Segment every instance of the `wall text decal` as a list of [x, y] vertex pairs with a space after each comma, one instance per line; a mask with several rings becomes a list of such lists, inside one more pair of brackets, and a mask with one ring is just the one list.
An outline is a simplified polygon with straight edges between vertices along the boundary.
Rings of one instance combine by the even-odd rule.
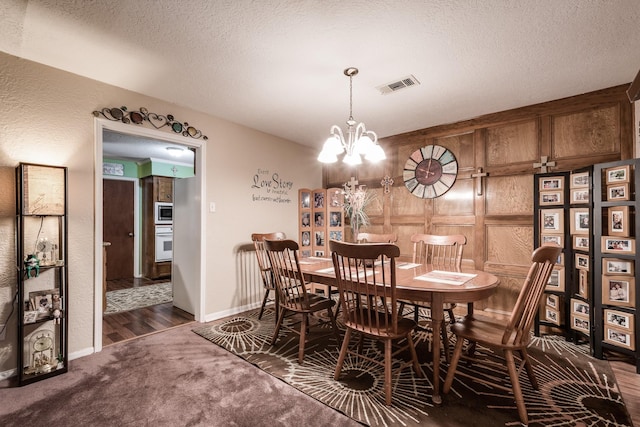
[[258, 169], [257, 173], [252, 176], [251, 181], [251, 188], [255, 191], [252, 195], [252, 200], [255, 202], [292, 203], [292, 201], [289, 195], [289, 191], [293, 189], [293, 182], [284, 179], [276, 172], [270, 173], [269, 169]]

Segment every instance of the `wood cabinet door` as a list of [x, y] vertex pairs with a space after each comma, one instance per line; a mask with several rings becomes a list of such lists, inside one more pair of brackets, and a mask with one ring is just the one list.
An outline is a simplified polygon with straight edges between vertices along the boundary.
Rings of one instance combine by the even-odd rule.
[[163, 177], [154, 177], [154, 183], [155, 201], [162, 202], [173, 202], [173, 178]]
[[107, 267], [106, 279], [110, 280], [133, 277], [134, 239], [134, 181], [110, 180], [104, 179], [103, 184], [103, 241], [112, 243], [106, 250], [107, 254], [106, 263]]

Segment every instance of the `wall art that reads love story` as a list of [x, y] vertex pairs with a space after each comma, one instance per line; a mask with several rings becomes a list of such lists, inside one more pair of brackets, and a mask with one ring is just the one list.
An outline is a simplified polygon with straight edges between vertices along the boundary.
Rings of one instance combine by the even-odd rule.
[[281, 204], [282, 203], [288, 204], [293, 203], [289, 194], [293, 187], [293, 181], [286, 180], [277, 172], [272, 172], [268, 169], [264, 169], [260, 168], [251, 178], [252, 202], [268, 202]]

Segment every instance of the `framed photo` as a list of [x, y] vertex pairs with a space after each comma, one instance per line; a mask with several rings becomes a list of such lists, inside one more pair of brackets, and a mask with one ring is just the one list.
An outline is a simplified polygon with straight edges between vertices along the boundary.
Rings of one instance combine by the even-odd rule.
[[329, 236], [330, 240], [344, 241], [343, 240], [343, 232], [341, 231], [329, 231]]
[[590, 184], [589, 172], [583, 172], [579, 173], [575, 173], [571, 174], [570, 179], [570, 188], [588, 188]]
[[302, 212], [301, 217], [301, 227], [305, 228], [307, 227], [311, 227], [311, 213], [309, 212]]
[[571, 234], [589, 234], [589, 208], [571, 208], [570, 211], [571, 222], [570, 227]]
[[588, 235], [573, 235], [573, 249], [587, 251], [589, 250], [589, 239], [590, 239]]
[[611, 309], [605, 309], [604, 312], [605, 325], [619, 329], [621, 329], [632, 332], [634, 331], [634, 319], [633, 314]]
[[325, 217], [324, 212], [315, 212], [314, 215], [314, 223], [315, 227], [324, 227], [325, 225]]
[[550, 307], [556, 310], [559, 310], [560, 300], [558, 295], [551, 294], [547, 294], [546, 297], [546, 306]]
[[548, 205], [558, 205], [564, 203], [563, 191], [555, 191], [551, 192], [541, 192], [539, 201], [541, 206]]
[[55, 295], [59, 296], [59, 289], [49, 289], [49, 290], [29, 292], [29, 298], [31, 305], [37, 313], [36, 321], [45, 320], [51, 318], [53, 306], [53, 296]]
[[544, 290], [558, 292], [563, 292], [565, 289], [565, 276], [564, 272], [565, 272], [564, 268], [554, 268], [551, 273], [548, 281]]
[[319, 209], [324, 208], [325, 204], [325, 192], [323, 191], [315, 191], [313, 195], [313, 208], [315, 209]]
[[589, 335], [590, 332], [590, 321], [588, 317], [584, 317], [571, 314], [571, 329], [579, 331]]
[[300, 196], [301, 206], [301, 208], [306, 209], [311, 207], [310, 202], [311, 197], [310, 192], [307, 192], [303, 191]]
[[579, 275], [578, 276], [578, 295], [586, 299], [589, 297], [589, 287], [588, 272], [585, 270], [580, 269], [582, 270], [578, 270]]
[[619, 184], [611, 185], [607, 186], [607, 201], [625, 201], [630, 199], [629, 188], [629, 183], [623, 183]]
[[334, 208], [337, 207], [342, 207], [344, 204], [344, 192], [340, 189], [330, 189], [332, 190], [328, 190], [329, 204], [329, 206]]
[[324, 251], [315, 251], [314, 254], [315, 257], [324, 257]]
[[571, 195], [570, 203], [573, 204], [582, 204], [589, 203], [589, 189], [579, 188], [575, 189], [571, 189], [570, 193]]
[[563, 209], [540, 209], [541, 221], [541, 229], [542, 233], [560, 233], [564, 232], [563, 215]]
[[616, 167], [606, 169], [606, 185], [612, 184], [628, 182], [630, 181], [630, 165], [625, 165]]
[[563, 189], [564, 177], [561, 176], [557, 177], [543, 177], [539, 178], [539, 191], [554, 190], [559, 190]]
[[324, 231], [317, 231], [314, 233], [315, 245], [316, 246], [324, 246], [325, 244], [325, 235]]
[[612, 253], [631, 254], [635, 254], [635, 239], [606, 236], [601, 236], [601, 251], [604, 253]]
[[557, 310], [547, 307], [545, 307], [544, 312], [544, 319], [548, 322], [557, 325], [561, 325], [561, 319], [560, 312]]
[[301, 246], [305, 247], [306, 246], [311, 246], [311, 232], [309, 231], [303, 231], [301, 234]]
[[589, 256], [585, 254], [577, 253], [575, 253], [575, 268], [582, 270], [589, 271]]
[[557, 265], [555, 266], [564, 266], [564, 253], [561, 253], [558, 257], [555, 264]]
[[564, 247], [564, 236], [560, 234], [544, 234], [542, 235], [541, 236], [541, 244], [552, 243], [556, 244], [562, 247]]
[[626, 237], [630, 235], [629, 208], [628, 206], [617, 206], [615, 207], [609, 207], [607, 216], [608, 220], [608, 235], [617, 235]]
[[340, 211], [331, 211], [329, 214], [329, 226], [332, 227], [338, 227], [342, 226], [342, 212]]
[[631, 350], [635, 350], [635, 346], [634, 337], [630, 332], [618, 329], [615, 329], [605, 325], [604, 336], [604, 342], [617, 346], [623, 347]]
[[608, 275], [634, 275], [634, 265], [633, 260], [626, 260], [614, 258], [602, 258], [602, 268], [603, 274]]
[[635, 278], [628, 276], [602, 276], [602, 300], [603, 304], [627, 307], [635, 307]]
[[590, 307], [588, 303], [588, 302], [577, 299], [572, 298], [570, 302], [571, 302], [571, 313], [573, 314], [585, 316], [589, 316], [590, 312]]
[[24, 324], [31, 324], [36, 322], [38, 314], [38, 311], [25, 311], [24, 314]]

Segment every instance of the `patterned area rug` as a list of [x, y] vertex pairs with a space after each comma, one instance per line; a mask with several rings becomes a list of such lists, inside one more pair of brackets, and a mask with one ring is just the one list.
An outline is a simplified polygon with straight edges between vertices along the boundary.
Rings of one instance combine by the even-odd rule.
[[[372, 426], [521, 426], [514, 400], [504, 391], [457, 376], [451, 392], [443, 397], [443, 404], [435, 407], [431, 402], [431, 335], [429, 331], [418, 332], [416, 338], [418, 353], [426, 378], [416, 378], [411, 369], [406, 369], [394, 378], [393, 407], [384, 406], [383, 369], [359, 358], [346, 360], [341, 379], [335, 382], [333, 375], [339, 350], [334, 338], [312, 342], [307, 346], [304, 365], [297, 364], [297, 348], [298, 336], [292, 333], [281, 333], [277, 345], [270, 344], [275, 325], [272, 311], [267, 311], [261, 320], [257, 319], [258, 309], [206, 324], [192, 330], [197, 334], [237, 355], [310, 396], [364, 424]], [[587, 347], [566, 342], [563, 337], [549, 336], [542, 338], [533, 337], [529, 352], [540, 387], [538, 391], [532, 389], [524, 372], [520, 379], [528, 411], [530, 426], [603, 426], [612, 427], [633, 426], [608, 363], [589, 356]], [[490, 370], [479, 371], [479, 365], [469, 366], [461, 361], [460, 368], [484, 377], [495, 378], [498, 383], [508, 384], [508, 379]], [[364, 352], [370, 355], [382, 356], [384, 348], [375, 342], [365, 340]], [[491, 360], [500, 365], [500, 357], [488, 349], [478, 346], [476, 356]], [[443, 376], [447, 366], [443, 359]]]
[[172, 284], [169, 282], [137, 287], [107, 292], [106, 296], [107, 300], [107, 307], [104, 314], [110, 314], [164, 303], [171, 302], [173, 298], [172, 289]]

